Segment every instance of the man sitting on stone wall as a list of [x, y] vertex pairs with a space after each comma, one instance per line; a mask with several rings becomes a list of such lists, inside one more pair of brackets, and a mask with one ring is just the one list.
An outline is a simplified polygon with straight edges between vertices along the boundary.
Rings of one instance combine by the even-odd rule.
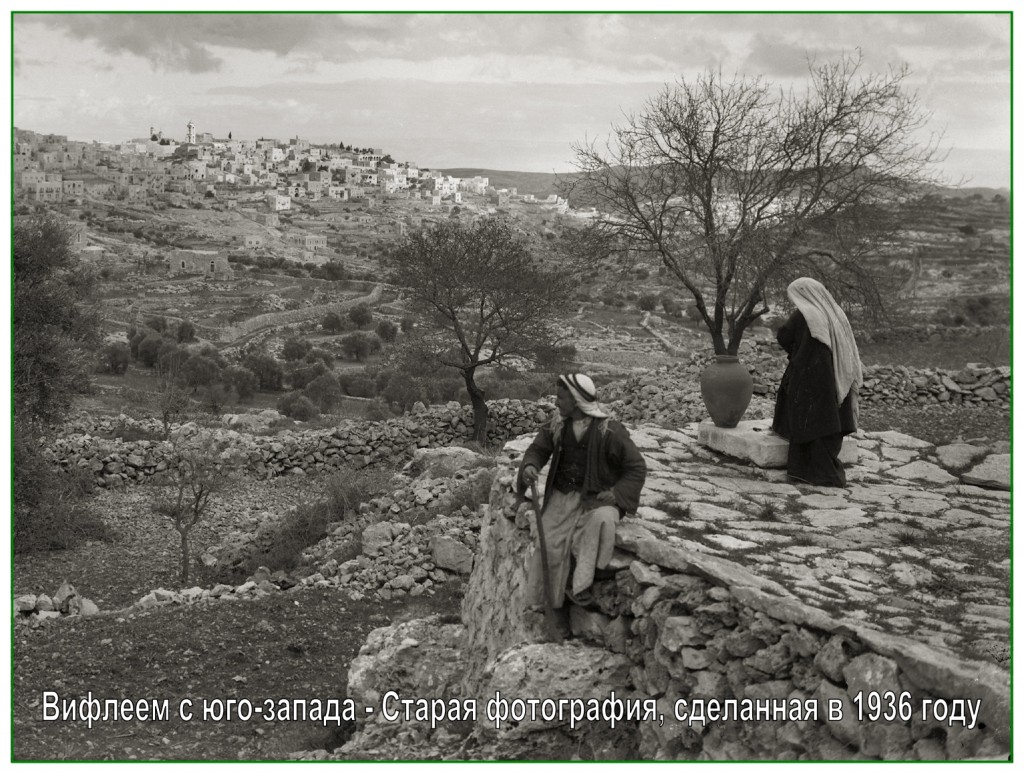
[[[624, 425], [608, 416], [598, 402], [594, 382], [585, 374], [566, 374], [558, 377], [556, 402], [557, 414], [541, 430], [524, 455], [517, 479], [517, 489], [523, 494], [539, 476], [539, 472], [550, 459], [551, 463], [544, 494], [542, 519], [551, 579], [551, 605], [561, 609], [565, 595], [576, 604], [589, 604], [595, 571], [606, 567], [611, 558], [614, 546], [615, 526], [622, 515], [636, 511], [646, 475], [646, 465]], [[533, 554], [527, 577], [527, 604], [533, 609], [542, 609], [544, 599], [543, 569], [539, 547]]]

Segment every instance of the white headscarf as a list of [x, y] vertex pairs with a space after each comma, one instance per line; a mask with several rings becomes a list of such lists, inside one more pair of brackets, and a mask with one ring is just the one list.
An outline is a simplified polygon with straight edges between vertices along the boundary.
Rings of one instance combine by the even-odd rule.
[[558, 376], [558, 382], [568, 389], [575, 401], [578, 408], [586, 415], [601, 419], [609, 417], [597, 401], [596, 388], [592, 379], [584, 374], [566, 374]]
[[848, 318], [825, 287], [819, 281], [803, 276], [793, 281], [787, 288], [788, 297], [801, 313], [807, 323], [812, 337], [828, 346], [831, 350], [838, 400], [840, 405], [852, 389], [856, 390], [862, 382], [862, 368], [858, 350]]

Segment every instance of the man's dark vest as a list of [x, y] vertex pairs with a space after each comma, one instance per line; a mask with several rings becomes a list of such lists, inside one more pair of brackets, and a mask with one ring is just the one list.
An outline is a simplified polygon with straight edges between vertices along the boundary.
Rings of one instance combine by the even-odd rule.
[[581, 440], [577, 440], [570, 421], [566, 421], [563, 430], [558, 466], [555, 475], [554, 485], [557, 490], [566, 493], [582, 491], [586, 470], [588, 454], [588, 447], [595, 422], [591, 421]]

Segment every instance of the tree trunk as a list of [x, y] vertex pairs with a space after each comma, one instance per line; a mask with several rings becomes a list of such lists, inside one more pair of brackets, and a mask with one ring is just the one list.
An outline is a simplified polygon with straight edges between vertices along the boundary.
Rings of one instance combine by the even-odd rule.
[[483, 446], [487, 445], [488, 411], [483, 392], [476, 384], [474, 377], [475, 368], [463, 370], [467, 390], [472, 403], [474, 419], [474, 430], [473, 439]]
[[727, 349], [723, 334], [720, 325], [717, 330], [711, 329], [710, 332], [713, 344], [714, 352], [716, 355], [723, 354], [735, 354], [735, 352], [729, 352]]
[[187, 583], [189, 579], [189, 553], [188, 532], [180, 531], [181, 543], [181, 572], [180, 574], [182, 583]]

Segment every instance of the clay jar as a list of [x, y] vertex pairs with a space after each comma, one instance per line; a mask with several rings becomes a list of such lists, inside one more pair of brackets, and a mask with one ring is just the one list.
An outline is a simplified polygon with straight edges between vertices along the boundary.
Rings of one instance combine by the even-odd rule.
[[739, 363], [737, 355], [716, 355], [716, 362], [709, 365], [701, 374], [700, 383], [702, 398], [710, 416], [716, 426], [726, 428], [736, 427], [750, 403], [753, 390], [753, 379], [745, 367]]

